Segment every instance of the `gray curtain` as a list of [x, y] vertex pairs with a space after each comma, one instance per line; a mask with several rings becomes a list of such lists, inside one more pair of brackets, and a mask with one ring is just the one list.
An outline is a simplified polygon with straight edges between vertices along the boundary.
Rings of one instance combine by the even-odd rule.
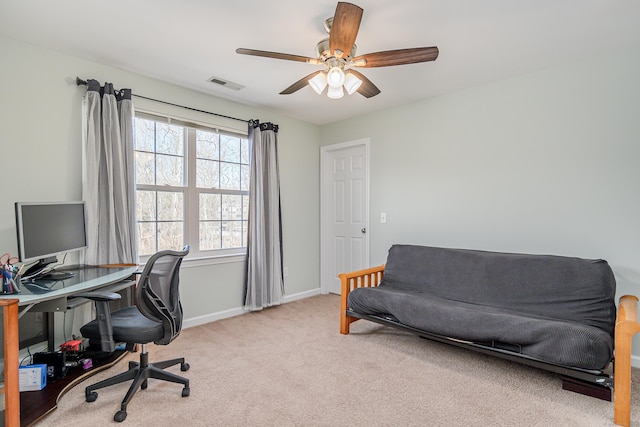
[[248, 237], [248, 250], [245, 301], [245, 308], [253, 311], [280, 304], [284, 293], [282, 254], [282, 235], [277, 140], [278, 126], [271, 123], [260, 123], [256, 121], [249, 121], [249, 142], [251, 149]]
[[90, 265], [132, 263], [138, 263], [135, 211], [135, 194], [133, 120], [134, 115], [130, 89], [114, 90], [113, 85], [106, 82], [103, 88], [97, 80], [87, 80], [88, 89], [83, 101], [83, 199], [86, 205], [88, 247], [84, 255], [84, 263]]

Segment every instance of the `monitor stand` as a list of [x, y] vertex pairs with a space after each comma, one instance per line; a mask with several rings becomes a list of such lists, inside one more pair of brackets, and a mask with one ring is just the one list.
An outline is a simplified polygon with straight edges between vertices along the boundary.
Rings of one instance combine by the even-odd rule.
[[49, 265], [53, 263], [57, 263], [58, 261], [57, 256], [52, 256], [54, 257], [49, 257], [40, 259], [33, 265], [26, 270], [25, 271], [22, 276], [27, 278], [30, 277], [37, 277], [39, 273], [43, 271]]
[[74, 274], [76, 273], [61, 271], [56, 271], [54, 270], [41, 276], [37, 276], [36, 278], [38, 279], [51, 280], [62, 280], [70, 278], [76, 275]]

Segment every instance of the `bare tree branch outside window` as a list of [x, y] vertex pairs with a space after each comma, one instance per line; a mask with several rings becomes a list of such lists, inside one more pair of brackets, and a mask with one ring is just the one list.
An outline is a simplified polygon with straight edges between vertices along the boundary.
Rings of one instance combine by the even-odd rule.
[[[201, 252], [241, 249], [247, 245], [248, 196], [249, 184], [249, 149], [247, 137], [241, 134], [221, 133], [213, 129], [193, 128], [186, 124], [180, 124], [158, 117], [157, 121], [144, 114], [135, 118], [135, 159], [137, 194], [137, 217], [140, 255], [150, 255], [160, 250], [181, 248], [184, 244], [190, 244]], [[194, 182], [188, 182], [191, 175]]]

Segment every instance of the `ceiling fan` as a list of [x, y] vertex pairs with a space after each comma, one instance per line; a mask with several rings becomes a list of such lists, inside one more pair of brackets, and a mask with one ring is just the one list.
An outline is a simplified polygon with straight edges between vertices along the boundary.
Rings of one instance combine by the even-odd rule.
[[327, 97], [336, 99], [344, 96], [344, 89], [349, 95], [356, 91], [368, 99], [375, 96], [381, 92], [371, 81], [351, 67], [360, 67], [364, 68], [393, 66], [432, 61], [438, 57], [439, 51], [437, 47], [425, 47], [390, 50], [356, 56], [356, 47], [355, 42], [362, 17], [363, 9], [353, 4], [345, 2], [338, 2], [334, 16], [325, 21], [325, 30], [329, 33], [329, 37], [320, 41], [316, 46], [317, 58], [281, 53], [242, 48], [235, 49], [238, 54], [250, 55], [301, 62], [324, 66], [324, 70], [319, 70], [304, 77], [283, 90], [280, 94], [291, 94], [299, 90], [308, 84], [320, 95], [328, 85]]

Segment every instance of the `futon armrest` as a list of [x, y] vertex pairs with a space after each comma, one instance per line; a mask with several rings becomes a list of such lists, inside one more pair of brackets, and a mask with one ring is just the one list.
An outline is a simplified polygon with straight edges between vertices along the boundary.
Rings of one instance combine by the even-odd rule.
[[638, 307], [639, 298], [633, 295], [625, 295], [619, 298], [619, 302], [615, 330], [615, 342], [614, 346], [615, 350], [614, 367], [614, 421], [616, 425], [629, 426], [631, 421], [631, 398], [630, 394], [631, 390], [631, 355], [632, 339], [635, 334], [640, 332], [640, 325], [638, 315]]
[[350, 292], [356, 288], [367, 287], [374, 287], [379, 285], [384, 273], [385, 264], [379, 266], [347, 273], [342, 273], [338, 275], [341, 281], [341, 301], [340, 334], [349, 334], [349, 324], [359, 319], [350, 317], [345, 314], [348, 307], [348, 297]]

